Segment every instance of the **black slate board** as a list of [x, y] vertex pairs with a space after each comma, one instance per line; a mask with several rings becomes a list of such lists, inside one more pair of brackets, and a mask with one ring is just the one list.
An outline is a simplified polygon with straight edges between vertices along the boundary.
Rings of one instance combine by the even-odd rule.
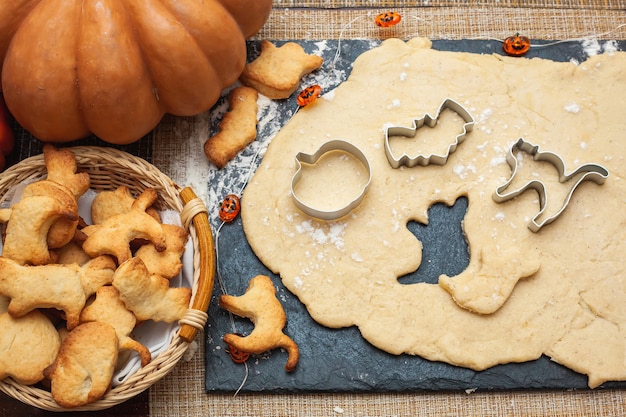
[[[587, 378], [543, 357], [531, 362], [501, 365], [479, 372], [407, 355], [394, 356], [374, 348], [363, 339], [356, 328], [328, 329], [314, 322], [298, 299], [283, 287], [279, 277], [272, 274], [256, 257], [247, 243], [240, 219], [218, 229], [219, 272], [226, 282], [228, 294], [239, 295], [244, 293], [249, 279], [258, 274], [269, 275], [278, 289], [277, 295], [284, 306], [288, 319], [286, 331], [300, 346], [300, 362], [293, 373], [284, 372], [287, 352], [277, 350], [249, 359], [247, 379], [240, 392], [265, 392], [278, 393], [301, 392], [391, 392], [453, 390], [581, 389], [587, 389]], [[436, 203], [430, 210], [428, 227], [411, 221], [408, 228], [422, 241], [424, 262], [416, 272], [398, 279], [403, 283], [427, 282], [436, 283], [439, 274], [455, 275], [465, 269], [469, 261], [467, 245], [460, 225], [467, 207], [467, 199], [461, 198], [451, 207]], [[225, 333], [232, 332], [229, 314], [217, 306], [217, 299], [222, 292], [217, 282], [209, 310], [209, 319], [206, 329], [206, 392], [237, 392], [246, 374], [244, 366], [232, 362], [221, 339]], [[584, 61], [588, 55], [580, 42], [568, 42], [544, 48], [532, 48], [526, 57], [540, 57], [557, 61]], [[490, 54], [501, 53], [501, 43], [496, 41], [442, 41], [433, 41], [433, 49]], [[342, 40], [340, 57], [334, 67], [345, 70], [347, 76], [356, 57], [378, 43], [368, 40]], [[280, 103], [281, 110], [279, 123], [285, 124], [296, 108], [293, 97]], [[325, 66], [333, 60], [337, 45], [337, 41], [327, 41], [328, 47], [324, 52]], [[253, 328], [249, 320], [234, 317], [237, 331], [246, 334]], [[258, 55], [258, 42], [249, 42], [249, 60]], [[319, 47], [315, 41], [299, 42], [308, 53]], [[626, 383], [611, 382], [603, 384], [601, 388], [626, 387]], [[626, 47], [626, 40], [615, 43], [620, 51]], [[269, 133], [259, 130], [260, 137]], [[537, 44], [546, 42], [532, 41]]]

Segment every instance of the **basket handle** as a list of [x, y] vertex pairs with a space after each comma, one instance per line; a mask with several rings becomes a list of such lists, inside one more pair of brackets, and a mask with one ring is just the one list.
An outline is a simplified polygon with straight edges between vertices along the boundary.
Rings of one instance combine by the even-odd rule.
[[[197, 291], [192, 306], [192, 310], [198, 310], [203, 313], [207, 312], [213, 290], [215, 274], [215, 250], [213, 237], [210, 226], [206, 209], [204, 206], [204, 209], [196, 213], [193, 217], [193, 223], [196, 230], [199, 243], [200, 256], [199, 275]], [[182, 339], [189, 343], [193, 341], [199, 329], [187, 323], [182, 323], [179, 335]], [[180, 191], [180, 196], [184, 206], [194, 200], [199, 199], [191, 188], [186, 187]]]

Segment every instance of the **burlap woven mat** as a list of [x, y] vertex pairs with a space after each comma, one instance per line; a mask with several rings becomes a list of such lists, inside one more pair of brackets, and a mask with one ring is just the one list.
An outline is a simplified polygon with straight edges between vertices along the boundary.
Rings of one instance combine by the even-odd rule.
[[[417, 36], [427, 37], [433, 39], [460, 39], [490, 37], [502, 39], [517, 32], [539, 39], [568, 39], [584, 37], [596, 37], [600, 39], [623, 39], [626, 35], [626, 20], [626, 3], [622, 10], [611, 8], [551, 8], [472, 6], [393, 8], [386, 7], [368, 8], [312, 9], [275, 9], [267, 23], [255, 38], [280, 39], [339, 39], [399, 37], [405, 39]], [[377, 13], [392, 10], [400, 12], [403, 17], [402, 24], [389, 28], [379, 29], [373, 22]]]
[[[275, 8], [268, 22], [255, 38], [276, 40], [297, 39], [406, 38], [423, 35], [432, 39], [495, 38], [501, 39], [517, 32], [536, 39], [571, 39], [595, 36], [599, 39], [626, 39], [626, 6], [626, 0], [548, 0], [544, 1], [502, 0], [496, 1], [462, 0], [422, 0], [418, 2], [356, 0], [318, 1], [275, 0]], [[447, 416], [484, 417], [488, 416], [527, 417], [621, 416], [626, 414], [626, 394], [620, 390], [525, 392], [375, 394], [363, 395], [335, 394], [287, 395], [230, 395], [206, 394], [204, 390], [203, 333], [196, 338], [198, 350], [190, 361], [182, 361], [173, 372], [150, 389], [150, 413], [152, 417], [241, 416]], [[198, 152], [198, 144], [171, 140], [172, 136], [192, 137], [205, 129], [196, 118], [179, 119], [167, 118], [155, 132], [153, 162], [174, 180], [184, 183], [186, 173], [185, 160]], [[377, 13], [393, 9], [402, 13], [404, 24], [383, 31], [371, 23]]]
[[361, 0], [274, 0], [274, 8], [323, 8], [327, 9], [338, 8], [369, 8], [373, 7], [390, 8], [419, 7], [478, 7], [485, 6], [508, 7], [535, 8], [575, 8], [612, 9], [618, 10], [623, 9], [626, 3], [622, 0], [418, 0], [414, 1], [400, 0], [385, 0], [379, 1]]

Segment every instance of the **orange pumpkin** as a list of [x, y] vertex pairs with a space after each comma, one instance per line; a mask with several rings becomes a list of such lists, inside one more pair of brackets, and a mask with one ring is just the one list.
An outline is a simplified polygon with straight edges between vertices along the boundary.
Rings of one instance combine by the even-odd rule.
[[2, 89], [7, 106], [20, 125], [42, 141], [61, 142], [83, 138], [91, 133], [110, 143], [125, 144], [136, 141], [154, 128], [166, 113], [181, 116], [195, 115], [209, 109], [218, 99], [222, 89], [233, 83], [242, 72], [246, 59], [246, 39], [258, 31], [268, 18], [271, 8], [272, 0], [0, 0], [0, 53]]

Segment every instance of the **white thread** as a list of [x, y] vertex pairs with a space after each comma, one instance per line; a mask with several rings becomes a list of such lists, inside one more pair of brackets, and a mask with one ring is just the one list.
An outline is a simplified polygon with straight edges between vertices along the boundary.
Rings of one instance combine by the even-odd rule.
[[342, 37], [343, 39], [344, 30], [351, 26], [353, 23], [363, 18], [365, 16], [358, 16], [348, 23], [342, 27], [338, 38], [337, 49], [334, 57], [332, 61], [331, 60], [331, 65], [330, 69], [332, 70], [335, 68], [335, 64], [337, 61], [340, 55], [341, 45]]
[[[619, 25], [613, 29], [604, 33], [588, 35], [584, 37], [574, 38], [565, 39], [547, 43], [543, 44], [531, 44], [530, 46], [534, 48], [538, 48], [552, 46], [563, 43], [572, 42], [582, 41], [596, 39], [602, 36], [606, 36], [617, 31], [621, 28], [626, 26], [626, 23]], [[474, 40], [490, 40], [497, 41], [502, 43], [506, 40], [490, 37], [474, 37], [467, 39]]]
[[236, 391], [233, 395], [233, 398], [237, 396], [247, 381], [249, 373], [247, 362], [244, 362], [245, 371], [244, 378], [242, 382]]
[[[216, 232], [216, 236], [215, 238], [216, 242], [215, 246], [215, 250], [217, 269], [217, 275], [218, 281], [222, 294], [226, 295], [227, 291], [222, 276], [220, 272], [219, 263], [219, 244], [218, 240], [221, 229], [225, 222], [222, 221]], [[240, 385], [236, 391], [233, 395], [233, 398], [237, 396], [247, 381], [249, 373], [247, 362], [243, 362], [245, 370], [244, 377]], [[232, 332], [236, 334], [236, 327], [234, 319], [234, 315], [229, 311], [228, 311]]]

